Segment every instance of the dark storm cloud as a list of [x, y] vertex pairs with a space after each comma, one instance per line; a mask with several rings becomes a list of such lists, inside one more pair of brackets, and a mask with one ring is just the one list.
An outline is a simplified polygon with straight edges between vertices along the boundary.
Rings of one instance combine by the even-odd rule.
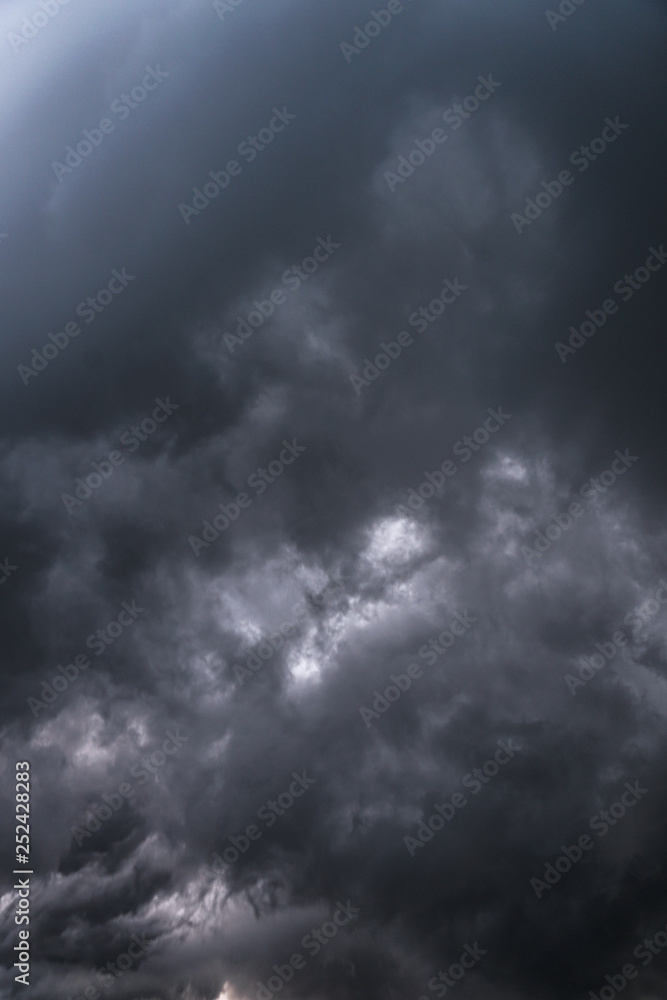
[[[357, 4], [261, 3], [125, 2], [105, 12], [70, 1], [23, 46], [4, 42], [0, 276], [4, 309], [1, 557], [10, 562], [0, 593], [6, 667], [3, 706], [7, 817], [13, 794], [12, 761], [30, 759], [33, 776], [31, 987], [35, 999], [83, 995], [211, 1000], [251, 996], [298, 952], [306, 960], [280, 992], [306, 998], [438, 995], [427, 983], [476, 945], [485, 954], [455, 988], [462, 996], [576, 998], [604, 987], [643, 939], [664, 928], [664, 620], [656, 595], [666, 570], [662, 525], [662, 271], [626, 297], [613, 286], [663, 244], [664, 117], [659, 107], [666, 20], [658, 3], [582, 4], [552, 31], [543, 4], [412, 0], [353, 55], [348, 48], [372, 14]], [[3, 985], [10, 995], [15, 933], [11, 823], [0, 849], [7, 877], [2, 900]], [[510, 218], [567, 168], [575, 179], [520, 234]], [[611, 296], [620, 308], [564, 362], [555, 349]], [[531, 884], [586, 832], [593, 846], [539, 898]], [[569, 156], [602, 133], [607, 117], [629, 126], [581, 173]], [[637, 782], [648, 791], [601, 838], [590, 823]], [[579, 688], [566, 681], [620, 629], [628, 640]], [[313, 955], [304, 941], [348, 901], [360, 911]], [[386, 179], [439, 127], [448, 137], [399, 181]], [[521, 748], [497, 774], [463, 781], [495, 756], [500, 742]], [[4, 38], [40, 6], [8, 2], [0, 13]], [[497, 83], [467, 119], [455, 110], [483, 78]], [[626, 994], [665, 987], [658, 956]], [[458, 793], [467, 799], [440, 831], [422, 825]], [[167, 732], [188, 734], [178, 754], [159, 756]], [[253, 650], [271, 651], [241, 684], [238, 672]], [[401, 353], [374, 368], [375, 358], [404, 331]], [[226, 170], [225, 188], [205, 206], [211, 174]], [[97, 144], [76, 164], [76, 148], [87, 129]], [[302, 797], [287, 791], [304, 772], [314, 782]], [[287, 441], [305, 449], [292, 464], [279, 459]], [[162, 422], [153, 417], [160, 400], [177, 408]], [[118, 805], [118, 789], [130, 780], [134, 794]], [[510, 415], [491, 430], [488, 411]], [[122, 605], [142, 608], [127, 626]], [[324, 600], [329, 573], [340, 589]], [[615, 453], [634, 456], [620, 473]], [[238, 149], [253, 135], [255, 156]]]

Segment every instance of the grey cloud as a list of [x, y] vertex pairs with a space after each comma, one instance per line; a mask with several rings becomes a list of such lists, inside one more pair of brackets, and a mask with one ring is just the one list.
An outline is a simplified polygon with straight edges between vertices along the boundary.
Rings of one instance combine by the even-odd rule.
[[[90, 985], [121, 1000], [229, 1000], [252, 996], [348, 898], [361, 911], [279, 991], [286, 997], [436, 996], [427, 983], [476, 941], [488, 952], [454, 990], [495, 1000], [581, 997], [628, 961], [641, 969], [626, 995], [639, 997], [665, 986], [659, 958], [642, 968], [634, 946], [664, 926], [664, 612], [660, 608], [634, 633], [625, 616], [654, 595], [665, 573], [661, 274], [656, 273], [563, 365], [555, 347], [664, 241], [664, 116], [658, 100], [666, 17], [655, 1], [602, 9], [591, 0], [552, 32], [542, 4], [413, 0], [348, 63], [340, 49], [372, 15], [354, 3], [244, 0], [221, 18], [208, 0], [118, 3], [105, 12], [70, 1], [17, 53], [5, 39], [39, 4], [7, 2], [0, 13], [3, 59], [0, 283], [4, 308], [0, 555], [18, 567], [0, 585], [4, 647], [2, 989], [15, 995], [13, 761], [31, 762], [31, 989], [35, 999], [78, 996]], [[461, 788], [461, 779], [511, 738], [522, 751], [412, 858], [402, 839]], [[599, 132], [608, 115], [631, 127], [519, 235], [510, 219]], [[191, 739], [90, 837], [74, 838], [71, 829], [179, 725]], [[636, 780], [650, 792], [541, 898], [529, 884]], [[428, 135], [490, 73], [503, 84], [392, 192], [383, 175]], [[573, 695], [564, 678], [621, 628], [628, 644]], [[234, 157], [243, 168], [188, 226], [178, 208]], [[187, 539], [243, 491], [253, 500], [197, 557]], [[59, 182], [51, 165], [106, 116], [117, 126]], [[300, 627], [241, 685], [233, 667], [295, 616]], [[358, 394], [349, 379], [404, 329], [414, 340]], [[423, 675], [368, 727], [359, 712], [413, 663]], [[88, 325], [76, 309], [123, 268], [136, 277]], [[85, 650], [91, 664], [36, 715], [27, 702]], [[317, 783], [269, 826], [257, 816], [305, 768]], [[97, 657], [87, 641], [134, 599], [145, 611]], [[167, 396], [180, 408], [132, 451], [120, 438]], [[77, 318], [82, 329], [25, 385], [17, 370]], [[639, 461], [589, 503], [580, 489], [628, 448]], [[278, 288], [286, 297], [232, 352], [223, 338]], [[295, 438], [307, 450], [261, 491], [248, 480]], [[69, 512], [62, 500], [116, 449], [126, 459]], [[211, 871], [211, 858], [256, 822], [263, 832], [222, 876]], [[446, 280], [463, 282], [466, 291], [423, 331], [411, 317], [438, 297]], [[95, 973], [124, 953], [134, 934], [151, 945], [107, 990]], [[125, 117], [110, 109], [157, 65], [169, 76]], [[284, 108], [297, 116], [252, 158], [238, 148]], [[433, 662], [427, 651], [457, 612], [477, 622]], [[513, 416], [490, 440], [454, 448], [500, 406]], [[287, 283], [320, 239], [340, 244], [309, 278]], [[452, 458], [457, 470], [422, 506], [406, 499]], [[549, 547], [531, 560], [521, 554], [550, 524]], [[335, 600], [320, 602], [329, 574], [343, 585]], [[584, 511], [564, 530], [557, 520], [577, 500]]]

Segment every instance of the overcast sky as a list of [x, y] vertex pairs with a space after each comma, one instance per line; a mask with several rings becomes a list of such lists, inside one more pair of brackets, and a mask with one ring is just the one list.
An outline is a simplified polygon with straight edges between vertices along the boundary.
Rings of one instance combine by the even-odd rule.
[[[667, 562], [665, 446], [665, 6], [658, 0], [588, 0], [545, 7], [546, 0], [228, 0], [0, 0], [0, 299], [2, 303], [0, 589], [3, 646], [0, 994], [42, 1000], [287, 1000], [415, 1000], [440, 996], [487, 1000], [655, 1000], [667, 989], [667, 777]], [[30, 762], [30, 986], [16, 982], [15, 761]]]

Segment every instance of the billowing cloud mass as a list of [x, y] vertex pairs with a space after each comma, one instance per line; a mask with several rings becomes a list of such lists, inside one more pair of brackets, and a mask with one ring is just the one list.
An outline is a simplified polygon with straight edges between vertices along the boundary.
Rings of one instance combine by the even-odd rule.
[[[362, 1000], [585, 1000], [655, 1000], [667, 989], [667, 776], [667, 559], [665, 462], [665, 7], [657, 0], [576, 0], [545, 8], [546, 0], [309, 0], [4, 0], [0, 12], [0, 286], [3, 311], [0, 473], [0, 611], [3, 639], [0, 993], [40, 1000]], [[29, 772], [29, 850], [15, 819], [17, 761]]]

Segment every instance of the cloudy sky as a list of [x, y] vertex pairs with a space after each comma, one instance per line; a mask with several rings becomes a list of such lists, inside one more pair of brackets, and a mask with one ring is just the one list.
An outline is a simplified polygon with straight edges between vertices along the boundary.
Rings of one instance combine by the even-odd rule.
[[[658, 0], [587, 0], [546, 8], [543, 0], [228, 0], [0, 0], [0, 284], [3, 312], [0, 471], [0, 611], [3, 640], [0, 995], [26, 996], [15, 948], [28, 940], [30, 1000], [268, 1000], [277, 995], [305, 1000], [568, 1000], [663, 997], [667, 986], [667, 775], [667, 562], [665, 446], [665, 5]], [[29, 762], [29, 923], [16, 924], [15, 762]]]

